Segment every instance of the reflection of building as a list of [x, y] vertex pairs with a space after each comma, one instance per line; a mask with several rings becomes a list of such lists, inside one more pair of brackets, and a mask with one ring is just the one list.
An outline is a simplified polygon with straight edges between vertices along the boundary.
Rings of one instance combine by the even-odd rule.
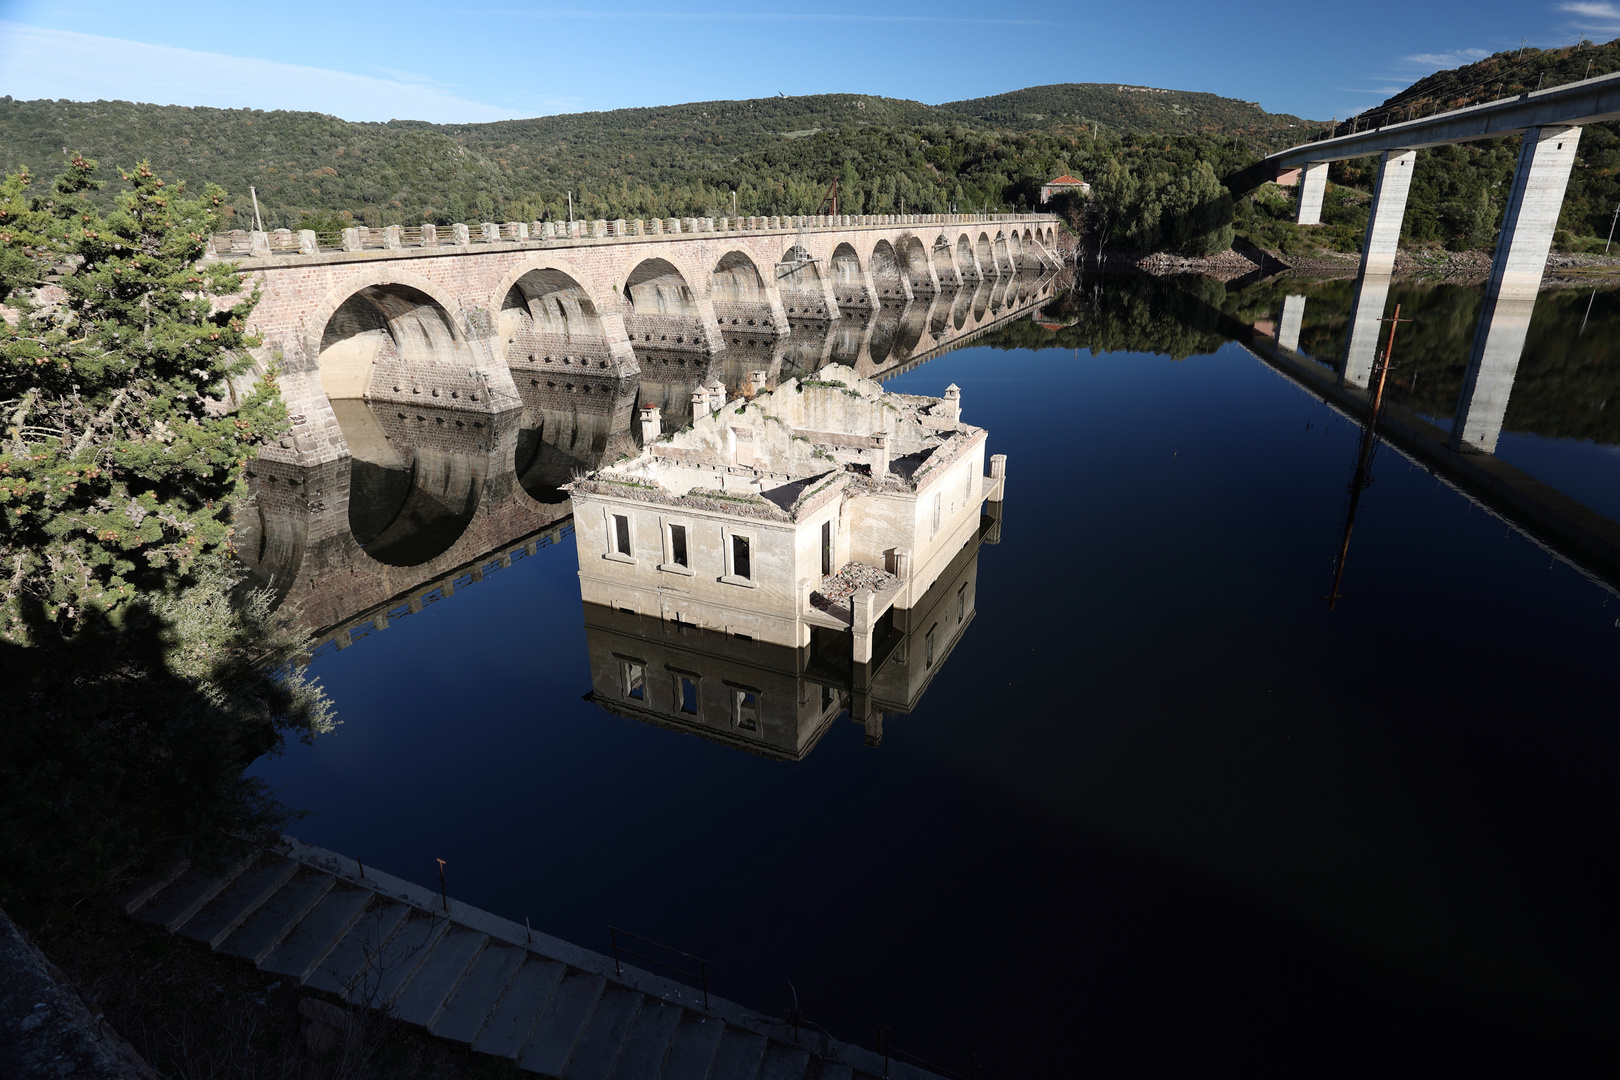
[[[934, 586], [959, 575], [977, 547], [984, 501], [998, 518], [1006, 459], [997, 456], [984, 476], [985, 431], [960, 421], [960, 392], [952, 386], [943, 399], [893, 394], [845, 367], [831, 364], [809, 379], [727, 402], [718, 380], [694, 395], [692, 428], [660, 438], [658, 409], [648, 406], [642, 413], [646, 450], [639, 456], [589, 474], [572, 485], [582, 599], [611, 613], [596, 620], [603, 628], [645, 626], [636, 636], [727, 663], [739, 662], [739, 650], [763, 669], [802, 680], [819, 669], [821, 685], [847, 688], [860, 720], [873, 713], [873, 696], [892, 695], [896, 707], [907, 710], [966, 619], [968, 583], [960, 583], [961, 621], [925, 614], [953, 601], [935, 595]], [[684, 685], [674, 663], [629, 654], [596, 665], [597, 693], [616, 707], [691, 726], [700, 714], [765, 739], [776, 753], [802, 754], [842, 704], [778, 686], [769, 708], [760, 705], [766, 686], [737, 674]], [[897, 647], [900, 667], [883, 684], [878, 671]]]
[[584, 617], [593, 683], [590, 699], [610, 712], [781, 760], [802, 760], [844, 710], [865, 727], [869, 745], [881, 742], [884, 716], [910, 713], [971, 622], [975, 611], [979, 546], [993, 524], [985, 518], [911, 609], [891, 608], [875, 627], [872, 661], [867, 664], [852, 664], [849, 636], [816, 632], [803, 648], [769, 643], [622, 609], [587, 603]]

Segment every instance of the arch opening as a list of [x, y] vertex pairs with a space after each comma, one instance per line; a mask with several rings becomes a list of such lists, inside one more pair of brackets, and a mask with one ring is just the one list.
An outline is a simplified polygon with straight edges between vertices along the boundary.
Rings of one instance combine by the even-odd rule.
[[936, 288], [929, 261], [928, 251], [921, 239], [914, 235], [902, 237], [897, 254], [900, 270], [910, 284], [913, 292], [935, 292]]
[[535, 269], [521, 276], [506, 293], [498, 321], [502, 345], [509, 364], [556, 364], [566, 355], [570, 363], [588, 363], [600, 367], [609, 357], [600, 313], [581, 285], [566, 273], [555, 269]]
[[847, 241], [837, 245], [831, 258], [830, 265], [836, 301], [839, 305], [870, 306], [870, 300], [866, 292], [866, 286], [860, 258], [854, 248]]
[[978, 258], [982, 271], [987, 275], [995, 275], [999, 270], [999, 266], [996, 262], [992, 243], [987, 233], [981, 233], [976, 244]]
[[323, 329], [317, 362], [323, 392], [332, 400], [363, 399], [391, 376], [405, 375], [413, 365], [454, 360], [466, 350], [448, 313], [434, 299], [411, 287], [400, 285], [371, 285], [354, 292], [334, 312]]
[[887, 239], [880, 239], [876, 244], [868, 261], [869, 272], [880, 299], [886, 297], [904, 296], [905, 288], [902, 279], [900, 262], [894, 249]]
[[701, 350], [706, 347], [695, 296], [685, 277], [672, 263], [660, 258], [650, 258], [639, 263], [627, 277], [623, 291], [628, 310], [623, 319], [632, 344], [655, 349]]
[[828, 313], [821, 271], [818, 263], [802, 245], [795, 244], [784, 253], [776, 268], [778, 288], [789, 317], [826, 317]]
[[962, 233], [957, 240], [955, 255], [957, 265], [964, 281], [978, 277], [974, 269], [973, 248], [967, 235]]
[[774, 322], [765, 282], [753, 260], [743, 251], [732, 251], [722, 257], [710, 273], [710, 295], [723, 338], [740, 341], [748, 334], [774, 334]]

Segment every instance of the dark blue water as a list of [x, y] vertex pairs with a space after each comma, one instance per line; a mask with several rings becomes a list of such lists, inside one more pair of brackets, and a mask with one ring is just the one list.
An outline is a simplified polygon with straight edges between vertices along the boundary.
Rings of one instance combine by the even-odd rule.
[[912, 714], [889, 718], [880, 749], [841, 720], [802, 763], [774, 762], [608, 714], [580, 698], [591, 686], [571, 542], [549, 548], [315, 664], [344, 722], [335, 734], [257, 766], [291, 805], [312, 811], [296, 834], [423, 883], [445, 858], [452, 895], [592, 948], [606, 948], [609, 922], [707, 957], [718, 993], [778, 1015], [792, 1004], [839, 1036], [873, 1046], [882, 1023], [896, 1044], [965, 1073], [976, 1054], [987, 1076], [1367, 1075], [1376, 1071], [1574, 1075], [1615, 1052], [1617, 944], [1620, 602], [1386, 447], [1361, 505], [1338, 609], [1326, 605], [1358, 432], [1236, 346], [1179, 361], [1145, 354], [962, 349], [893, 380], [891, 390], [932, 394], [959, 383], [965, 420], [990, 429], [990, 451], [1010, 456], [1002, 543], [981, 549], [976, 618]]

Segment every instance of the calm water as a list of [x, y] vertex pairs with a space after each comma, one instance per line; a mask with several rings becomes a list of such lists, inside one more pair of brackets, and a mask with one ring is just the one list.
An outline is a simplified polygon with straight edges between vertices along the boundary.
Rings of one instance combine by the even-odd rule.
[[[793, 1004], [838, 1036], [873, 1046], [882, 1023], [898, 1045], [965, 1073], [976, 1054], [990, 1077], [1201, 1074], [1290, 1075], [1487, 1071], [1559, 1075], [1615, 1052], [1620, 738], [1613, 698], [1620, 666], [1620, 600], [1386, 447], [1361, 506], [1339, 606], [1325, 607], [1359, 430], [1232, 343], [1144, 303], [1139, 287], [1107, 280], [1076, 292], [1065, 311], [1080, 321], [1056, 335], [1024, 320], [994, 340], [1059, 348], [963, 347], [892, 379], [890, 390], [937, 395], [953, 381], [963, 389], [963, 413], [1010, 462], [1001, 542], [978, 553], [977, 615], [911, 714], [889, 716], [880, 748], [841, 719], [802, 762], [777, 762], [613, 715], [581, 699], [592, 686], [572, 542], [566, 539], [314, 663], [344, 722], [334, 735], [257, 766], [291, 805], [310, 810], [297, 835], [424, 883], [445, 858], [452, 895], [592, 948], [606, 948], [609, 922], [706, 957], [719, 993], [778, 1016]], [[1620, 383], [1620, 362], [1581, 343], [1620, 341], [1620, 295], [1599, 292], [1585, 336], [1538, 313], [1500, 454], [1607, 513], [1620, 514], [1615, 411], [1593, 407], [1592, 391]], [[1301, 348], [1332, 356], [1332, 283], [1313, 294]], [[1272, 302], [1265, 285], [1201, 296], [1254, 322]], [[1402, 394], [1433, 416], [1451, 408], [1423, 372]], [[1576, 366], [1578, 388], [1548, 388], [1549, 349]], [[1411, 351], [1447, 371], [1455, 335]]]

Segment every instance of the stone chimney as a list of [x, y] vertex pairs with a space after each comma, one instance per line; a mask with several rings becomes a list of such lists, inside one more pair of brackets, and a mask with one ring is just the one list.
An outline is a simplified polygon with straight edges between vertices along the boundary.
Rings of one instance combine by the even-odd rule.
[[751, 384], [756, 394], [765, 391], [767, 379], [767, 372], [762, 369], [750, 373]]
[[871, 451], [871, 474], [874, 480], [888, 476], [890, 459], [887, 432], [879, 431], [873, 433], [874, 446]]
[[726, 403], [726, 386], [716, 377], [712, 377], [703, 385], [708, 394], [710, 411], [718, 412], [721, 407]]
[[961, 414], [961, 389], [954, 383], [946, 388], [944, 399], [950, 418], [953, 422], [959, 423]]
[[704, 389], [700, 388], [693, 391], [691, 398], [692, 420], [694, 424], [709, 414], [709, 396]]
[[656, 404], [649, 402], [643, 405], [640, 418], [643, 446], [649, 446], [661, 436], [661, 412]]

